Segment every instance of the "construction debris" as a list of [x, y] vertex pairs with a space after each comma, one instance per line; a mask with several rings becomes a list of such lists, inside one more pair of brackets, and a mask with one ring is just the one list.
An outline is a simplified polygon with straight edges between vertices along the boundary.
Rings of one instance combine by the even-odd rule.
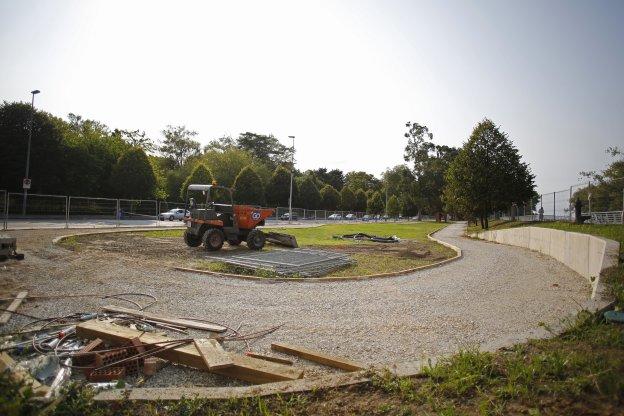
[[354, 264], [354, 262], [348, 255], [329, 251], [309, 249], [304, 249], [282, 250], [277, 250], [222, 256], [207, 256], [208, 259], [222, 262], [236, 266], [254, 270], [264, 270], [269, 271], [281, 276], [315, 277], [324, 275], [339, 268]]
[[224, 332], [228, 328], [218, 325], [185, 319], [181, 319], [156, 315], [151, 313], [129, 309], [112, 305], [108, 305], [103, 308], [104, 311], [109, 312], [122, 314], [139, 318], [146, 320], [148, 322], [156, 322], [168, 324], [171, 324], [173, 328], [179, 329], [184, 327], [215, 332]]
[[275, 351], [292, 354], [318, 363], [337, 368], [348, 371], [355, 371], [362, 370], [366, 368], [364, 365], [342, 357], [334, 356], [308, 348], [282, 343], [271, 343], [271, 349]]
[[17, 249], [17, 241], [16, 237], [11, 237], [7, 235], [0, 235], [0, 261], [3, 261], [9, 258], [13, 258], [17, 260], [24, 260], [24, 254], [17, 253], [16, 249]]
[[218, 342], [216, 339], [195, 339], [194, 343], [209, 371], [230, 367], [234, 365], [233, 361]]
[[273, 232], [269, 232], [265, 234], [266, 236], [266, 241], [271, 243], [277, 245], [294, 248], [298, 248], [296, 237], [292, 235], [280, 233]]
[[354, 233], [356, 234], [334, 235], [333, 238], [336, 239], [349, 240], [364, 241], [368, 241], [382, 243], [397, 243], [401, 241], [397, 236], [382, 237], [374, 235], [370, 235], [365, 233]]

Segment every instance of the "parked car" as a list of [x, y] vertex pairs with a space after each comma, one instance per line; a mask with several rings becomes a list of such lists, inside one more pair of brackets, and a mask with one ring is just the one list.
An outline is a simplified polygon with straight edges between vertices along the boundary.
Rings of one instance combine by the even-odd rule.
[[[185, 209], [176, 208], [160, 214], [158, 218], [162, 221], [168, 220], [170, 221], [177, 220], [181, 220], [184, 218], [185, 214]], [[186, 211], [186, 215], [189, 215], [189, 211]]]
[[[281, 215], [283, 216], [278, 217], [281, 219], [279, 220], [284, 220], [286, 221], [290, 219], [290, 216], [288, 212], [285, 213]], [[298, 220], [298, 215], [295, 213], [293, 213], [292, 220]]]
[[357, 220], [357, 216], [354, 214], [347, 214], [345, 217], [346, 220]]
[[371, 215], [367, 215], [369, 214], [362, 216], [362, 221], [370, 221], [374, 219], [375, 218]]
[[331, 214], [328, 218], [328, 220], [340, 220], [342, 219], [342, 215], [341, 214], [333, 213], [335, 214]]

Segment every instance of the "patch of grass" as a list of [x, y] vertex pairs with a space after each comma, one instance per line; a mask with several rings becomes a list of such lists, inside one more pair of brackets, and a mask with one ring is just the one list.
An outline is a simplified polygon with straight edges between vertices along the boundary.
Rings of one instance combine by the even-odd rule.
[[80, 243], [77, 238], [78, 236], [73, 235], [62, 239], [59, 243], [60, 246], [73, 251], [77, 251], [80, 245]]

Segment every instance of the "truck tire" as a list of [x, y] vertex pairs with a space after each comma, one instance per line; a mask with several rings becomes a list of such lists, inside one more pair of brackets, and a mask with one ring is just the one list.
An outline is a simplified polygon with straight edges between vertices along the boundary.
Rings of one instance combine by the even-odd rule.
[[185, 231], [184, 236], [184, 241], [188, 247], [198, 247], [202, 242], [200, 237], [190, 233], [187, 231]]
[[248, 248], [252, 250], [261, 250], [265, 244], [265, 234], [259, 230], [255, 229], [250, 231], [248, 235], [246, 240]]
[[217, 251], [221, 249], [223, 245], [224, 241], [224, 234], [220, 229], [216, 228], [210, 228], [203, 234], [203, 240], [204, 248], [209, 251]]

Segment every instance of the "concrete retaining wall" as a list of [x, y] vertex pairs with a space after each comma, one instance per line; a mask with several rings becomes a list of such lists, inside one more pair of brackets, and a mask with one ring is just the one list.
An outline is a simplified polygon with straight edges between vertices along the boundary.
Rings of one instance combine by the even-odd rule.
[[600, 280], [600, 276], [603, 270], [618, 264], [619, 248], [619, 242], [590, 235], [538, 227], [519, 227], [510, 229], [486, 231], [471, 235], [484, 240], [527, 248], [551, 256], [589, 280], [592, 286], [592, 300], [604, 290]]

